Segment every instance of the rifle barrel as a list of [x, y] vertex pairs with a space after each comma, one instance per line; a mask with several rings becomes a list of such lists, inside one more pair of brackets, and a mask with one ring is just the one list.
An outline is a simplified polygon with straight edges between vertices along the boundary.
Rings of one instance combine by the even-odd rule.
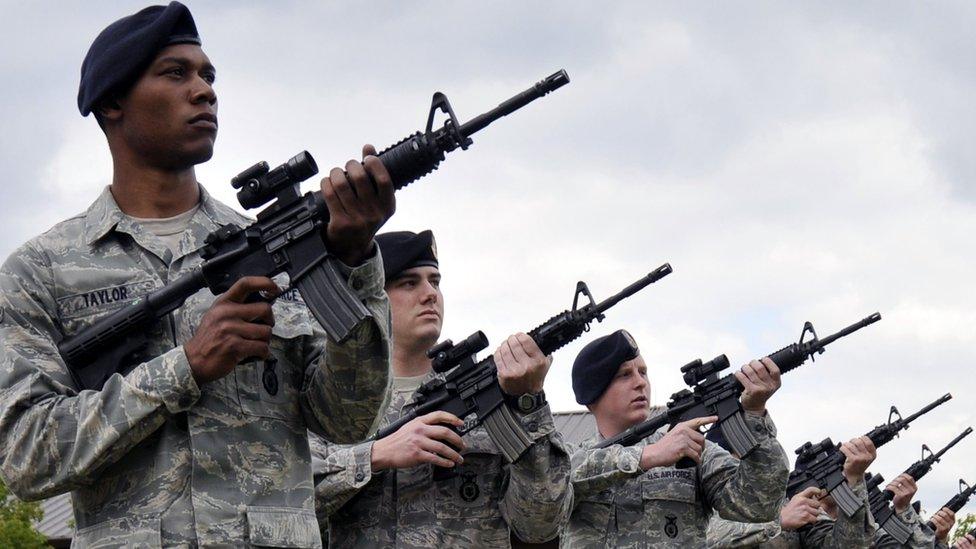
[[916, 413], [902, 420], [905, 425], [909, 424], [919, 417], [927, 413], [937, 407], [952, 399], [951, 393], [947, 393], [935, 401], [931, 403]]
[[881, 316], [879, 312], [876, 312], [871, 315], [835, 333], [820, 339], [819, 342], [819, 346], [823, 347], [831, 343], [836, 340], [846, 336], [867, 326], [881, 320]]
[[670, 274], [673, 270], [669, 263], [665, 263], [644, 277], [628, 286], [616, 294], [596, 305], [596, 312], [602, 313], [615, 305], [622, 300], [632, 295], [651, 284]]
[[459, 132], [464, 136], [469, 136], [486, 127], [494, 121], [515, 111], [568, 83], [570, 80], [567, 72], [561, 69], [517, 95], [505, 101], [492, 110], [482, 114], [461, 125]]
[[973, 432], [973, 428], [969, 427], [963, 432], [959, 435], [944, 447], [944, 448], [934, 455], [935, 458], [938, 459], [959, 442], [964, 438]]

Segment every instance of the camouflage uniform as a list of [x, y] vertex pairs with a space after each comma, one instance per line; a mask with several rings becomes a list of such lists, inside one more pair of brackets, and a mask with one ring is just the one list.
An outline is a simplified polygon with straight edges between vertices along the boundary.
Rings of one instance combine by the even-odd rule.
[[905, 544], [900, 544], [882, 529], [878, 527], [874, 535], [874, 547], [881, 549], [906, 548], [913, 549], [930, 549], [946, 546], [942, 544], [937, 544], [935, 531], [926, 525], [913, 507], [909, 505], [906, 511], [896, 514], [904, 523], [912, 528], [912, 533]]
[[349, 272], [350, 285], [379, 321], [362, 323], [349, 343], [339, 346], [328, 340], [296, 292], [280, 297], [274, 305], [275, 324], [271, 343], [280, 390], [269, 392], [262, 382], [263, 364], [258, 361], [243, 362], [224, 378], [199, 386], [195, 383], [181, 344], [189, 340], [215, 297], [203, 289], [149, 332], [148, 360], [110, 378], [100, 391], [77, 391], [55, 345], [64, 338], [198, 266], [204, 238], [223, 223], [248, 224], [248, 219], [213, 199], [201, 188], [201, 203], [175, 253], [121, 212], [107, 188], [85, 213], [64, 221], [16, 250], [0, 271], [0, 474], [17, 496], [35, 500], [72, 490], [76, 528], [74, 543], [77, 547], [137, 546], [256, 545], [319, 547], [321, 543], [315, 519], [307, 429], [339, 441], [359, 441], [375, 427], [389, 393], [389, 312], [379, 255]]
[[[537, 543], [554, 538], [568, 515], [571, 503], [570, 464], [568, 452], [559, 433], [555, 431], [549, 405], [527, 414], [513, 411], [534, 443], [515, 463], [507, 464], [484, 428], [479, 427], [465, 435], [464, 463], [457, 467], [457, 476], [446, 480], [433, 481], [431, 465], [373, 473], [371, 469], [372, 442], [343, 446], [312, 441], [316, 484], [316, 505], [321, 523], [329, 522], [331, 547], [398, 548], [509, 547], [512, 531], [523, 541]], [[406, 403], [412, 400], [412, 390], [394, 393], [382, 425], [387, 425], [400, 417]], [[436, 374], [430, 373], [426, 379], [433, 379]]]
[[[767, 549], [822, 548], [851, 549], [871, 547], [873, 533], [877, 527], [868, 511], [868, 499], [866, 487], [863, 482], [853, 488], [854, 493], [866, 503], [851, 517], [847, 517], [842, 512], [836, 521], [822, 511], [817, 521], [796, 531], [783, 531], [778, 518], [774, 521], [760, 524], [735, 522], [713, 515], [709, 523], [706, 546], [710, 549], [723, 549], [745, 547], [759, 547]], [[786, 503], [784, 499], [781, 507]]]
[[656, 547], [704, 547], [709, 516], [713, 510], [732, 520], [761, 522], [775, 519], [784, 495], [789, 467], [784, 451], [775, 438], [776, 430], [771, 418], [746, 413], [746, 422], [756, 435], [760, 445], [740, 462], [716, 444], [707, 440], [700, 466], [693, 468], [657, 467], [644, 472], [639, 465], [643, 447], [662, 438], [667, 430], [661, 430], [633, 447], [614, 446], [604, 449], [590, 449], [597, 439], [592, 440], [573, 454], [574, 511], [567, 526], [561, 535], [561, 547]]

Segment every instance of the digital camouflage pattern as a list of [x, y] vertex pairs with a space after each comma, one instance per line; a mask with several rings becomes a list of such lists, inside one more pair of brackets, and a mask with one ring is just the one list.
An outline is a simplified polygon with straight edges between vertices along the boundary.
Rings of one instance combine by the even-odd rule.
[[645, 439], [641, 444], [630, 447], [616, 445], [603, 449], [590, 448], [598, 439], [593, 439], [574, 452], [572, 479], [574, 495], [574, 508], [568, 524], [561, 535], [561, 547], [654, 548], [704, 547], [709, 517], [714, 511], [731, 520], [762, 522], [775, 519], [784, 496], [789, 468], [785, 453], [775, 438], [776, 430], [771, 418], [746, 413], [746, 422], [756, 435], [759, 446], [740, 462], [716, 444], [707, 440], [700, 467], [685, 469], [661, 467], [643, 471], [638, 466], [643, 448], [665, 436], [666, 428]]
[[[373, 473], [370, 464], [372, 442], [350, 445], [327, 444], [313, 436], [312, 446], [316, 488], [316, 509], [323, 528], [329, 527], [331, 547], [396, 548], [509, 547], [512, 531], [525, 542], [541, 542], [554, 538], [568, 515], [571, 503], [569, 455], [560, 434], [555, 430], [550, 410], [548, 404], [528, 415], [513, 411], [534, 443], [515, 463], [507, 464], [484, 428], [479, 427], [465, 435], [464, 461], [453, 478], [434, 481], [430, 465]], [[395, 391], [381, 427], [400, 418], [406, 404], [412, 400], [412, 390]]]
[[[790, 549], [805, 548], [854, 549], [871, 547], [873, 535], [877, 527], [869, 511], [867, 488], [862, 482], [852, 490], [865, 503], [853, 516], [847, 517], [842, 512], [836, 521], [823, 511], [816, 522], [796, 531], [782, 531], [778, 516], [776, 521], [759, 524], [730, 521], [713, 514], [708, 527], [707, 544], [708, 549], [725, 549], [745, 547], [756, 547], [766, 549]], [[780, 507], [784, 506], [786, 502], [785, 497]]]
[[201, 206], [191, 220], [176, 254], [119, 210], [108, 188], [87, 211], [61, 223], [13, 252], [0, 272], [0, 474], [13, 491], [24, 499], [40, 499], [72, 490], [76, 526], [75, 547], [245, 544], [305, 547], [321, 546], [315, 517], [307, 429], [343, 443], [361, 440], [374, 430], [389, 394], [389, 308], [383, 288], [382, 264], [378, 255], [350, 272], [350, 285], [379, 321], [363, 323], [349, 342], [341, 347], [328, 340], [295, 291], [277, 299], [272, 344], [278, 388], [271, 392], [262, 381], [264, 362], [246, 361], [225, 378], [197, 387], [182, 348], [215, 298], [204, 289], [149, 332], [151, 344], [142, 363], [110, 378], [101, 391], [76, 391], [55, 344], [105, 315], [193, 269], [201, 260], [197, 251], [209, 233], [225, 223], [246, 224], [250, 220], [208, 196], [201, 188]]
[[874, 536], [874, 546], [878, 549], [892, 549], [896, 548], [917, 549], [935, 549], [946, 546], [937, 542], [934, 530], [929, 528], [910, 504], [906, 511], [896, 514], [905, 524], [912, 528], [912, 533], [906, 543], [902, 544], [895, 540], [882, 529], [877, 527]]

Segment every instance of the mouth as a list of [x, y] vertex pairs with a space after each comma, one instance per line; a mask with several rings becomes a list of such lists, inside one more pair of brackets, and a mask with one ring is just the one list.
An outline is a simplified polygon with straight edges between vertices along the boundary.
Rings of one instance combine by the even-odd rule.
[[214, 114], [208, 113], [201, 113], [191, 118], [188, 122], [191, 126], [202, 129], [216, 131], [218, 126], [217, 118]]
[[440, 318], [440, 315], [434, 310], [432, 310], [428, 309], [430, 310], [426, 310], [419, 312], [418, 317], [424, 318], [428, 317], [433, 318]]
[[644, 396], [639, 396], [631, 401], [631, 404], [636, 405], [646, 406], [648, 403], [648, 399]]

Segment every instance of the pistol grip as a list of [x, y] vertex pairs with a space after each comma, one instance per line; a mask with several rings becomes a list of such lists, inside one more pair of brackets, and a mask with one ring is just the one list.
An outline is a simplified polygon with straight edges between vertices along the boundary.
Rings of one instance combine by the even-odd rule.
[[[460, 465], [456, 465], [453, 467], [444, 467], [433, 465], [432, 468], [432, 480], [435, 482], [445, 481], [453, 478], [457, 476]], [[456, 433], [463, 436], [464, 432], [452, 425], [445, 424], [441, 424]], [[454, 450], [460, 453], [461, 449], [446, 441], [441, 441], [446, 445], [450, 447]]]

